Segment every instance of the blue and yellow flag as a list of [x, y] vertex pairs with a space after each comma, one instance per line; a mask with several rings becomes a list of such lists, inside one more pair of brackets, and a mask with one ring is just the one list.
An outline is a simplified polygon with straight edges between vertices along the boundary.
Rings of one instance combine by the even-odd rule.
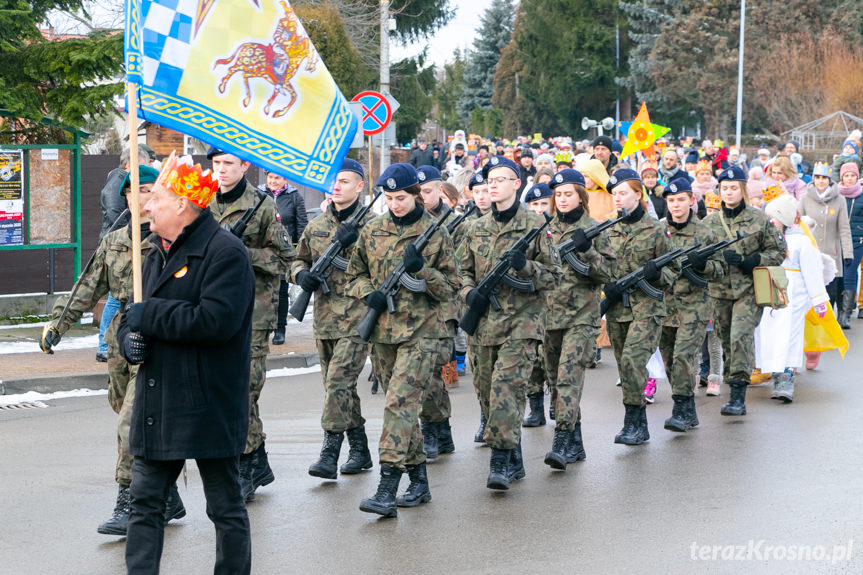
[[127, 81], [138, 84], [139, 117], [194, 137], [301, 184], [327, 191], [337, 174], [359, 124], [322, 61], [290, 5], [285, 0], [126, 0], [125, 54]]

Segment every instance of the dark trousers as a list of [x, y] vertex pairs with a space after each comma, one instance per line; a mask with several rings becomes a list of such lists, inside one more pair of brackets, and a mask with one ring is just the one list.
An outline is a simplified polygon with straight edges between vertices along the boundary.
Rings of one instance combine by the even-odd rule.
[[[131, 501], [131, 513], [128, 527], [125, 558], [128, 574], [158, 574], [164, 539], [164, 507], [170, 486], [174, 484], [184, 464], [184, 460], [158, 461], [135, 457], [132, 466]], [[239, 456], [227, 458], [196, 460], [202, 480], [207, 503], [207, 515], [214, 524], [216, 532], [216, 553], [215, 574], [249, 574], [251, 566], [251, 546], [250, 525], [239, 483]]]
[[284, 331], [286, 327], [287, 316], [290, 304], [289, 297], [289, 292], [288, 290], [289, 284], [283, 276], [280, 282], [279, 296], [277, 312], [277, 331]]

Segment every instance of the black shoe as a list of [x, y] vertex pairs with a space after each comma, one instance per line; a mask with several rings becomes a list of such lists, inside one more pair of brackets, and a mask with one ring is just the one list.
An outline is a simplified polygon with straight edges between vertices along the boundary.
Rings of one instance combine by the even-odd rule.
[[510, 450], [510, 456], [508, 474], [508, 478], [510, 482], [516, 481], [524, 478], [526, 474], [523, 464], [521, 441], [520, 441], [515, 449]]
[[423, 439], [423, 448], [426, 454], [427, 461], [433, 461], [439, 456], [439, 441], [437, 435], [437, 429], [436, 424], [429, 422], [427, 423], [422, 423], [421, 428]]
[[[694, 426], [690, 416], [694, 414], [694, 410], [690, 415], [689, 404], [691, 398], [688, 396], [672, 395], [674, 403], [671, 417], [665, 420], [664, 424], [664, 428], [676, 432], [685, 432]], [[698, 424], [696, 419], [695, 425]]]
[[492, 448], [490, 463], [490, 472], [487, 479], [487, 488], [497, 490], [508, 490], [510, 485], [509, 472], [509, 463], [512, 450]]
[[349, 447], [349, 451], [348, 460], [341, 466], [340, 470], [342, 474], [357, 474], [361, 472], [372, 468], [373, 463], [368, 446], [367, 436], [363, 425], [346, 431]]
[[439, 454], [449, 454], [454, 453], [455, 450], [449, 418], [445, 420], [437, 423], [436, 422], [438, 443], [438, 450]]
[[106, 363], [108, 360], [107, 354], [98, 352], [97, 353], [95, 357], [97, 362]]
[[554, 434], [551, 450], [545, 456], [544, 463], [555, 469], [562, 470], [566, 470], [566, 451], [571, 435], [571, 431], [558, 428], [556, 428]]
[[369, 377], [369, 379], [372, 383], [371, 388], [371, 394], [377, 394], [379, 389], [379, 384], [378, 379], [374, 371], [372, 371]]
[[252, 473], [252, 469], [254, 465], [254, 452], [247, 454], [242, 454], [240, 458], [239, 467], [239, 479], [242, 495], [245, 501], [248, 502], [255, 500], [255, 490], [251, 479]]
[[186, 514], [186, 511], [178, 490], [176, 483], [174, 483], [170, 489], [166, 500], [164, 516], [164, 524], [167, 525], [171, 520], [183, 518]]
[[485, 428], [486, 430], [487, 419], [484, 412], [481, 412], [480, 424], [475, 434], [474, 439], [474, 443], [485, 443], [484, 436]]
[[690, 424], [692, 428], [699, 426], [699, 421], [697, 415], [695, 406], [694, 395], [689, 396], [687, 404], [687, 412]]
[[533, 427], [544, 426], [546, 422], [544, 411], [544, 396], [543, 392], [538, 392], [528, 395], [530, 410], [530, 414], [524, 419], [523, 424], [524, 427]]
[[283, 345], [285, 342], [285, 328], [281, 328], [274, 331], [272, 342], [273, 345]]
[[846, 330], [851, 328], [850, 321], [851, 316], [855, 309], [856, 301], [855, 302], [856, 294], [856, 290], [844, 290], [841, 295], [842, 307], [842, 312], [838, 320], [838, 322], [841, 328]]
[[265, 445], [263, 442], [253, 454], [251, 473], [251, 478], [254, 491], [259, 487], [267, 485], [273, 482], [275, 478], [274, 474], [268, 462], [267, 453], [265, 449]]
[[586, 459], [586, 454], [583, 445], [581, 430], [581, 421], [577, 421], [574, 425], [566, 451], [566, 463], [572, 463]]
[[741, 416], [746, 415], [745, 397], [748, 382], [740, 380], [733, 380], [729, 382], [731, 389], [729, 402], [722, 406], [721, 411], [721, 415], [732, 416]]
[[402, 471], [396, 468], [385, 465], [381, 465], [380, 469], [381, 477], [376, 494], [369, 498], [362, 500], [359, 507], [361, 511], [378, 514], [387, 517], [397, 517], [397, 511], [396, 494], [401, 477]]
[[[615, 438], [614, 442], [629, 445], [640, 445], [649, 439], [649, 433], [645, 433], [646, 429], [646, 408], [642, 406], [630, 405], [625, 405], [625, 417], [623, 427]], [[642, 413], [644, 413], [644, 423], [642, 420]]]
[[101, 534], [124, 536], [127, 534], [127, 530], [131, 508], [130, 497], [130, 490], [129, 486], [119, 485], [118, 494], [114, 510], [110, 519], [101, 524], [97, 528], [97, 532]]
[[403, 495], [396, 497], [396, 505], [399, 507], [415, 507], [423, 503], [430, 502], [432, 498], [427, 477], [426, 462], [417, 465], [407, 466], [407, 470], [410, 480], [410, 484], [406, 491]]
[[308, 473], [312, 476], [328, 479], [337, 479], [338, 461], [340, 451], [344, 436], [342, 432], [335, 433], [325, 431], [324, 440], [319, 459], [309, 467]]

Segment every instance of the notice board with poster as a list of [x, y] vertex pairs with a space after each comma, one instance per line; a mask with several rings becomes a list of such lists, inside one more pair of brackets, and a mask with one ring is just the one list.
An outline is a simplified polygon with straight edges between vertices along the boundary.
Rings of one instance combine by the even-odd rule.
[[6, 246], [23, 245], [24, 241], [23, 227], [24, 203], [23, 150], [0, 150], [0, 246]]

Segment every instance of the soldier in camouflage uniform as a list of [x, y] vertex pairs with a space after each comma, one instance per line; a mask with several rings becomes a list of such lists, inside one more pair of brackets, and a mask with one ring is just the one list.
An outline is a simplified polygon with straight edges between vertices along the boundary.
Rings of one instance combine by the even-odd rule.
[[[349, 293], [381, 313], [371, 336], [373, 363], [385, 395], [383, 426], [379, 447], [381, 478], [376, 494], [360, 503], [360, 510], [390, 517], [397, 517], [397, 505], [412, 507], [431, 500], [426, 469], [426, 460], [418, 419], [423, 397], [432, 379], [432, 370], [439, 368], [440, 356], [450, 349], [453, 330], [452, 302], [459, 283], [459, 270], [450, 238], [444, 225], [435, 233], [421, 255], [413, 246], [413, 242], [435, 222], [435, 218], [423, 209], [416, 171], [408, 164], [392, 164], [381, 176], [376, 185], [383, 187], [389, 211], [371, 221], [363, 228], [348, 266], [348, 275], [352, 282]], [[401, 261], [406, 271], [427, 284], [426, 292], [414, 293], [403, 287], [394, 297], [395, 313], [388, 313], [386, 295], [378, 289]], [[406, 470], [411, 482], [405, 494], [396, 498], [399, 480]]]
[[[707, 289], [700, 287], [681, 274], [665, 297], [667, 314], [663, 324], [659, 345], [672, 391], [674, 405], [671, 417], [665, 421], [664, 428], [682, 433], [699, 424], [694, 399], [694, 389], [699, 367], [697, 357], [707, 326], [713, 315], [713, 305]], [[682, 177], [673, 181], [666, 186], [662, 194], [667, 204], [666, 224], [671, 235], [671, 242], [674, 248], [689, 248], [699, 240], [703, 248], [720, 241], [713, 231], [698, 220], [693, 209], [696, 204], [688, 178]], [[719, 281], [724, 275], [724, 263], [720, 253], [706, 259], [691, 252], [687, 257], [693, 271], [708, 281]]]
[[[348, 461], [340, 467], [343, 474], [355, 474], [372, 467], [359, 396], [357, 392], [357, 379], [365, 364], [368, 346], [356, 333], [356, 327], [366, 310], [362, 302], [347, 294], [348, 282], [346, 272], [333, 265], [327, 278], [316, 277], [309, 270], [317, 259], [328, 249], [335, 237], [343, 247], [341, 257], [350, 258], [359, 230], [375, 216], [370, 210], [357, 225], [346, 223], [360, 207], [364, 189], [364, 173], [360, 163], [346, 158], [336, 178], [332, 193], [333, 201], [325, 212], [308, 224], [297, 245], [297, 256], [292, 265], [293, 281], [307, 292], [315, 294], [314, 315], [314, 328], [325, 394], [321, 423], [324, 433], [324, 441], [320, 457], [309, 469], [309, 475], [336, 480], [339, 454], [346, 433], [350, 447]], [[330, 291], [325, 295], [319, 288], [324, 278]]]
[[[531, 212], [519, 202], [516, 196], [520, 183], [518, 166], [508, 158], [496, 156], [485, 165], [483, 172], [488, 183], [493, 212], [473, 221], [462, 249], [461, 265], [463, 277], [461, 293], [468, 307], [481, 314], [476, 330], [471, 339], [476, 354], [472, 364], [474, 384], [484, 413], [488, 421], [485, 431], [485, 440], [492, 449], [487, 488], [507, 490], [511, 481], [525, 477], [521, 454], [521, 429], [525, 397], [525, 387], [537, 358], [539, 345], [544, 336], [547, 290], [554, 289], [560, 270], [554, 258], [550, 236], [541, 233], [525, 252], [509, 249], [531, 229], [544, 224], [544, 217]], [[523, 280], [532, 280], [536, 292], [523, 292], [502, 284], [496, 297], [502, 309], [497, 312], [489, 306], [489, 300], [475, 288], [506, 253], [510, 266], [510, 272]]]
[[[97, 248], [92, 261], [79, 278], [77, 290], [66, 314], [60, 317], [70, 296], [60, 296], [52, 309], [52, 320], [44, 330], [40, 345], [47, 354], [73, 324], [79, 321], [83, 313], [94, 309], [97, 303], [110, 292], [121, 304], [121, 312], [115, 315], [105, 336], [108, 347], [108, 398], [111, 408], [118, 414], [117, 435], [118, 458], [115, 469], [115, 480], [119, 485], [117, 501], [111, 518], [97, 527], [99, 533], [125, 536], [130, 513], [131, 455], [129, 451], [129, 435], [138, 366], [128, 364], [120, 354], [116, 335], [124, 306], [133, 299], [131, 223], [105, 235]], [[149, 199], [152, 186], [160, 174], [157, 169], [142, 164], [139, 168], [139, 203], [142, 220], [141, 249], [143, 260], [152, 245], [147, 239], [150, 227], [142, 208]], [[175, 484], [171, 490], [166, 506], [165, 520], [184, 517], [185, 510]], [[120, 195], [124, 197], [131, 186], [128, 173], [120, 185]]]
[[[255, 276], [255, 303], [253, 315], [251, 350], [249, 428], [246, 447], [240, 461], [240, 480], [244, 498], [248, 501], [254, 500], [254, 490], [275, 480], [268, 462], [258, 401], [266, 379], [266, 358], [269, 351], [268, 339], [276, 324], [280, 275], [286, 273], [295, 252], [280, 221], [274, 199], [267, 197], [251, 218], [241, 237], [247, 248]], [[244, 177], [250, 163], [211, 147], [206, 158], [213, 160], [213, 170], [220, 180], [220, 190], [208, 207], [223, 229], [229, 229], [259, 202], [260, 194]]]
[[[606, 315], [608, 331], [617, 363], [622, 386], [625, 415], [623, 428], [615, 438], [615, 444], [640, 445], [649, 439], [649, 435], [643, 389], [648, 376], [646, 366], [650, 357], [658, 347], [663, 318], [667, 315], [665, 302], [654, 300], [636, 289], [630, 296], [631, 307], [626, 308], [620, 300], [622, 292], [614, 281], [605, 285], [605, 295], [612, 303]], [[652, 260], [673, 249], [665, 226], [648, 216], [642, 196], [642, 184], [635, 170], [625, 168], [616, 170], [609, 180], [608, 188], [612, 194], [617, 210], [627, 209], [629, 216], [608, 231], [608, 236], [617, 258], [617, 280], [643, 266], [645, 267], [645, 280], [653, 286], [665, 292], [674, 282], [679, 272], [675, 262], [658, 270]]]
[[556, 389], [555, 420], [556, 426], [551, 450], [546, 454], [545, 463], [555, 469], [566, 469], [566, 465], [586, 458], [582, 440], [580, 403], [583, 387], [585, 370], [595, 354], [596, 340], [600, 326], [601, 286], [615, 277], [616, 257], [606, 236], [602, 234], [590, 240], [584, 234], [584, 230], [598, 223], [585, 212], [588, 198], [583, 175], [575, 169], [563, 169], [555, 175], [549, 185], [554, 191], [556, 216], [549, 227], [555, 246], [573, 239], [578, 259], [589, 266], [588, 276], [582, 275], [566, 262], [561, 262], [562, 273], [558, 286], [548, 293], [548, 312], [546, 320], [546, 333], [543, 345], [546, 374], [550, 385]]
[[747, 205], [746, 176], [740, 167], [732, 166], [721, 173], [718, 178], [722, 209], [706, 217], [704, 222], [718, 237], [734, 239], [737, 232], [752, 235], [736, 243], [722, 254], [728, 268], [726, 278], [710, 282], [709, 289], [714, 306], [714, 328], [720, 337], [725, 355], [724, 379], [731, 386], [731, 399], [721, 409], [722, 415], [746, 415], [745, 394], [754, 366], [754, 347], [753, 334], [761, 319], [762, 311], [755, 303], [752, 273], [756, 266], [779, 266], [786, 256], [786, 244], [781, 232], [771, 224], [762, 211]]

